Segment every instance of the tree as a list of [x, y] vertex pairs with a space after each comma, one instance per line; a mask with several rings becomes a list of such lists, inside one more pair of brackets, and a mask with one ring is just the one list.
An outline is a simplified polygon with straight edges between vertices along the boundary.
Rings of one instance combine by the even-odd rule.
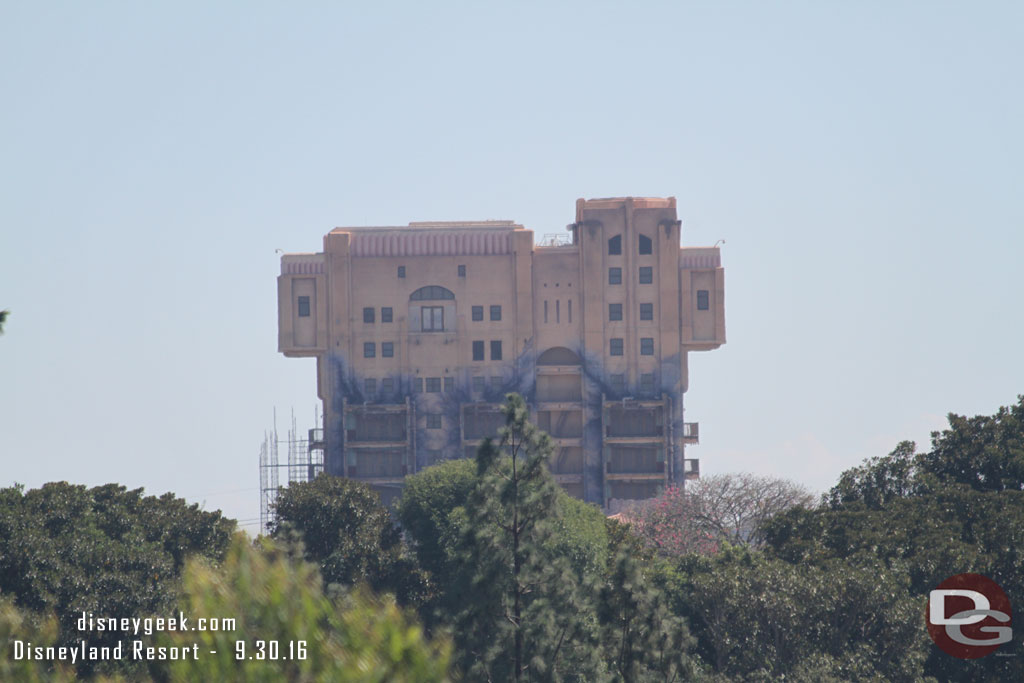
[[198, 681], [337, 681], [343, 683], [446, 682], [450, 648], [445, 640], [427, 640], [419, 626], [388, 597], [378, 598], [361, 588], [332, 600], [325, 595], [317, 568], [289, 554], [288, 549], [264, 538], [257, 548], [237, 536], [220, 569], [202, 561], [190, 561], [185, 572], [181, 609], [187, 614], [236, 618], [234, 630], [163, 632], [156, 638], [156, 647], [199, 646], [199, 658], [154, 663], [151, 672], [157, 680]]
[[466, 504], [462, 552], [459, 558], [465, 608], [458, 616], [455, 630], [461, 666], [467, 677], [476, 680], [597, 680], [602, 674], [593, 609], [566, 557], [552, 551], [555, 521], [558, 515], [557, 486], [546, 467], [553, 448], [549, 437], [528, 422], [528, 409], [520, 395], [508, 394], [504, 408], [506, 422], [497, 444], [488, 438], [478, 451], [476, 460], [478, 480]]
[[10, 314], [9, 310], [0, 310], [0, 335], [2, 335], [4, 331], [3, 327], [6, 321]]
[[301, 538], [305, 557], [319, 566], [325, 582], [345, 586], [366, 583], [374, 590], [395, 593], [402, 604], [413, 604], [420, 599], [423, 588], [422, 576], [411, 557], [405, 552], [400, 533], [393, 523], [387, 509], [382, 506], [378, 494], [364, 483], [345, 478], [322, 474], [312, 481], [295, 483], [280, 490], [275, 503], [276, 517], [269, 530], [274, 538], [285, 540], [295, 533]]

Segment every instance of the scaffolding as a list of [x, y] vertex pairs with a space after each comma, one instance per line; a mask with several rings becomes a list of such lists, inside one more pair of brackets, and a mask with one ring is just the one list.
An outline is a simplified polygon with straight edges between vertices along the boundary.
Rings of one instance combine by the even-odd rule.
[[[307, 430], [304, 438], [301, 437], [293, 409], [291, 416], [291, 425], [287, 432], [287, 437], [283, 443], [287, 450], [287, 459], [285, 463], [280, 462], [279, 454], [282, 443], [278, 435], [275, 409], [273, 430], [265, 432], [259, 455], [260, 483], [260, 533], [267, 534], [275, 516], [274, 504], [280, 489], [280, 468], [286, 468], [286, 486], [298, 482], [310, 482], [324, 470], [324, 456], [325, 446], [323, 429], [319, 427]], [[317, 407], [314, 424], [321, 424], [319, 409]]]

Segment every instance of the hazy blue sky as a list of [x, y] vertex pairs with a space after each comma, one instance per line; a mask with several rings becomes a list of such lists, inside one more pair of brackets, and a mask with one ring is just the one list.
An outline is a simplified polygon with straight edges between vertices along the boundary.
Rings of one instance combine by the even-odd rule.
[[708, 245], [725, 238], [727, 346], [691, 356], [687, 418], [701, 422], [702, 470], [771, 472], [825, 490], [842, 470], [910, 438], [924, 446], [947, 412], [991, 413], [1024, 392], [1024, 133], [1024, 2], [808, 2], [456, 3], [1, 2], [0, 9], [0, 307], [13, 311], [0, 345], [0, 485], [61, 480], [93, 485], [114, 481], [156, 493], [170, 490], [249, 523], [258, 517], [258, 448], [276, 405], [282, 429], [293, 406], [303, 429], [312, 425], [315, 402], [314, 361], [286, 359], [276, 352], [276, 250], [315, 251], [333, 226], [435, 220], [514, 219], [540, 235], [564, 231], [578, 197], [675, 195], [687, 245]]

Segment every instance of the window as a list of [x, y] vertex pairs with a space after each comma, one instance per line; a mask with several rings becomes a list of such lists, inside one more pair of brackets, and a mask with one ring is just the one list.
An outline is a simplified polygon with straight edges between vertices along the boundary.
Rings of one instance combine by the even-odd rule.
[[485, 361], [485, 346], [484, 341], [481, 340], [472, 342], [472, 361]]
[[376, 393], [376, 378], [365, 378], [364, 381], [364, 393], [368, 396], [374, 396]]
[[381, 390], [383, 394], [390, 395], [394, 390], [394, 379], [390, 377], [381, 380]]
[[459, 277], [466, 277], [466, 266], [461, 264], [457, 266], [457, 272]]
[[556, 323], [560, 323], [560, 300], [556, 300], [555, 303], [555, 313]]
[[650, 394], [654, 393], [654, 373], [644, 373], [640, 375], [640, 391], [646, 394]]
[[501, 376], [491, 376], [490, 379], [491, 388], [495, 390], [500, 390], [503, 385], [503, 381]]
[[608, 315], [610, 321], [621, 321], [623, 318], [622, 307], [622, 303], [613, 303], [609, 305], [609, 317]]
[[447, 376], [443, 378], [444, 386], [444, 392], [449, 393], [454, 392], [455, 389], [454, 378], [455, 377]]
[[611, 374], [609, 377], [609, 382], [611, 389], [615, 392], [622, 392], [625, 388], [625, 378], [624, 374]]
[[644, 266], [639, 268], [639, 284], [651, 284], [653, 281], [653, 271], [652, 267], [648, 266]]
[[404, 266], [399, 266], [397, 270], [397, 274], [398, 278], [405, 278], [406, 276], [406, 267]]
[[376, 357], [376, 344], [373, 342], [364, 342], [364, 358], [372, 358]]
[[610, 267], [609, 270], [609, 274], [608, 281], [610, 285], [617, 285], [621, 284], [622, 280], [622, 271], [620, 267]]
[[567, 302], [567, 306], [568, 322], [572, 324], [572, 301], [570, 298]]
[[652, 240], [648, 237], [640, 233], [638, 241], [638, 249], [640, 255], [648, 255], [652, 254]]
[[698, 310], [709, 310], [709, 290], [697, 290], [697, 306]]
[[546, 299], [543, 303], [543, 319], [545, 324], [548, 323], [548, 302]]
[[610, 355], [615, 356], [623, 356], [623, 338], [610, 338]]
[[499, 340], [492, 340], [490, 343], [490, 348], [491, 360], [502, 360], [502, 342]]
[[298, 307], [298, 317], [310, 317], [310, 296], [299, 296], [297, 301]]
[[489, 313], [490, 313], [490, 321], [499, 321], [502, 319], [501, 312], [501, 305], [491, 305]]
[[640, 303], [640, 320], [646, 320], [648, 321], [653, 320], [653, 303]]
[[618, 235], [613, 237], [608, 240], [608, 255], [621, 255], [622, 251], [622, 235]]
[[375, 309], [371, 307], [363, 307], [363, 319], [364, 323], [369, 323], [371, 324], [375, 322]]
[[484, 391], [485, 387], [485, 378], [482, 376], [473, 376], [472, 379], [472, 391], [479, 393]]
[[483, 310], [483, 306], [472, 306], [472, 321], [483, 321], [484, 317]]
[[641, 338], [641, 350], [640, 348], [641, 355], [654, 355], [654, 338]]
[[412, 293], [409, 300], [418, 301], [441, 300], [453, 300], [455, 297], [453, 292], [441, 286], [427, 286], [419, 289]]
[[381, 342], [381, 357], [388, 358], [394, 357], [394, 342]]
[[426, 416], [426, 429], [442, 429], [442, 414], [431, 414], [427, 413]]
[[427, 377], [426, 380], [426, 393], [440, 393], [441, 389], [441, 378], [437, 377]]
[[422, 323], [421, 328], [423, 332], [439, 332], [444, 331], [444, 308], [440, 306], [425, 306], [421, 308]]
[[393, 323], [393, 309], [390, 307], [381, 307], [381, 323]]
[[414, 393], [423, 393], [423, 385], [424, 385], [422, 377], [416, 377], [414, 381]]

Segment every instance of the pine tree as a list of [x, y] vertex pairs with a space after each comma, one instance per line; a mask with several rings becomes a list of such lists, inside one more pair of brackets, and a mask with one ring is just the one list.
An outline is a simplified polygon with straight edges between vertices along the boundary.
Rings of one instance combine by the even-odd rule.
[[552, 552], [552, 528], [559, 512], [556, 504], [557, 486], [546, 466], [553, 449], [551, 439], [528, 421], [528, 409], [520, 395], [508, 394], [503, 411], [507, 420], [497, 443], [487, 439], [477, 453], [478, 482], [467, 503], [462, 552], [460, 562], [465, 609], [459, 614], [455, 630], [462, 671], [469, 680], [510, 681], [594, 681], [604, 679], [594, 606], [565, 557]]

